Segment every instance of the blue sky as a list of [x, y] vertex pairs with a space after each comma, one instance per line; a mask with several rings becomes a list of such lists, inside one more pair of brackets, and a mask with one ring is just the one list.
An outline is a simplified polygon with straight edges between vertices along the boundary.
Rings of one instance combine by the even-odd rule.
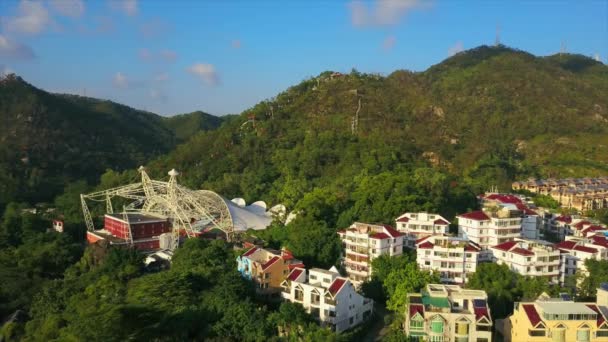
[[14, 71], [32, 84], [52, 92], [66, 92], [108, 99], [164, 115], [202, 110], [218, 115], [238, 113], [304, 79], [326, 70], [349, 71], [352, 67], [364, 72], [389, 73], [397, 69], [421, 71], [461, 50], [494, 43], [498, 25], [501, 43], [539, 55], [558, 53], [563, 43], [568, 51], [600, 58], [605, 64], [608, 56], [608, 0], [596, 1], [433, 1], [411, 0], [333, 1], [169, 0], [48, 0], [42, 1], [0, 0], [0, 72]]

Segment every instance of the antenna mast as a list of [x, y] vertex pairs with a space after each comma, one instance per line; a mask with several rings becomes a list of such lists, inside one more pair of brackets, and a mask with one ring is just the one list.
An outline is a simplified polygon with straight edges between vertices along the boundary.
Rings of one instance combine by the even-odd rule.
[[497, 24], [496, 29], [495, 46], [499, 46], [501, 44], [500, 41], [500, 36], [501, 28], [499, 24]]

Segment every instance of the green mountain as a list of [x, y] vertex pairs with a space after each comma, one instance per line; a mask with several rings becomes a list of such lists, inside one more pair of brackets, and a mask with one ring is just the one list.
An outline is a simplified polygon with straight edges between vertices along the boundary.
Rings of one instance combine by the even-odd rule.
[[[608, 172], [608, 67], [589, 58], [578, 55], [560, 55], [541, 57], [502, 46], [492, 47], [483, 46], [457, 54], [423, 72], [396, 71], [386, 76], [359, 73], [355, 70], [344, 75], [328, 71], [306, 80], [247, 110], [238, 117], [227, 121], [221, 128], [197, 136], [154, 164], [160, 171], [175, 167], [185, 171], [184, 181], [192, 185], [215, 189], [229, 196], [245, 196], [248, 200], [265, 199], [293, 204], [303, 195], [319, 187], [353, 182], [356, 177], [418, 166], [430, 166], [480, 191], [495, 184], [506, 190], [511, 180], [529, 176], [592, 176]], [[358, 116], [355, 130], [352, 122]]]
[[[168, 119], [152, 113], [138, 110], [109, 101], [72, 95], [52, 94], [36, 88], [13, 74], [0, 80], [0, 204], [13, 200], [23, 200], [32, 202], [49, 200], [61, 192], [67, 183], [79, 179], [97, 182], [101, 174], [107, 169], [121, 170], [133, 168], [149, 160], [172, 150], [184, 135], [193, 134], [198, 129], [213, 129], [221, 119], [196, 113], [180, 116], [179, 120]], [[177, 122], [194, 122], [198, 125], [186, 132]]]
[[200, 111], [197, 111], [185, 114], [181, 114], [163, 118], [165, 126], [169, 128], [174, 134], [176, 138], [179, 142], [185, 142], [194, 135], [201, 131], [213, 130], [219, 127], [223, 121], [223, 117], [219, 117]]

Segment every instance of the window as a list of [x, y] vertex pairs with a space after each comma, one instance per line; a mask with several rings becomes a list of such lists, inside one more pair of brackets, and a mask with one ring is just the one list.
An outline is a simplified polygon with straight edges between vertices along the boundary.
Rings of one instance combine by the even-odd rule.
[[529, 336], [535, 337], [544, 336], [546, 334], [544, 329], [530, 329], [529, 332]]
[[424, 326], [424, 321], [420, 320], [414, 320], [414, 319], [410, 321], [410, 329], [413, 330], [423, 330]]
[[429, 341], [432, 342], [444, 342], [444, 340], [443, 336], [430, 336]]
[[295, 300], [300, 302], [303, 301], [304, 294], [301, 288], [296, 288], [295, 291]]
[[312, 280], [316, 280], [316, 278], [317, 280], [316, 275], [309, 275], [309, 279]]
[[599, 330], [596, 332], [596, 336], [599, 337], [608, 337], [608, 330]]
[[354, 317], [350, 317], [349, 319], [349, 323], [351, 326], [354, 322]]
[[468, 335], [469, 333], [469, 324], [466, 322], [457, 322], [456, 325], [456, 334], [459, 335]]
[[553, 342], [565, 342], [565, 326], [564, 326], [561, 324], [560, 324], [553, 329], [552, 330], [552, 334], [551, 332]]
[[577, 342], [586, 342], [590, 341], [590, 331], [588, 327], [584, 326], [581, 329], [577, 330]]
[[444, 324], [443, 320], [439, 317], [435, 317], [431, 322], [431, 332], [436, 333], [443, 333], [444, 328]]
[[311, 303], [314, 305], [319, 304], [320, 300], [320, 294], [318, 292], [314, 291], [311, 294]]

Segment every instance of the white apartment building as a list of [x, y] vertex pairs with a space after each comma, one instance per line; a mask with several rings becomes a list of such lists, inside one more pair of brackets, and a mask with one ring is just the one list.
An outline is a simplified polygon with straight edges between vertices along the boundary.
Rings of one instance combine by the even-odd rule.
[[444, 236], [432, 236], [422, 238], [416, 242], [417, 262], [420, 269], [438, 272], [443, 283], [450, 283], [463, 284], [467, 282], [467, 275], [475, 272], [478, 263], [479, 253], [481, 250], [480, 246], [470, 241], [461, 238]]
[[349, 329], [363, 322], [373, 313], [373, 301], [358, 294], [349, 280], [341, 276], [333, 266], [330, 270], [314, 268], [308, 271], [302, 268], [295, 268], [282, 283], [282, 297], [286, 300], [303, 305], [307, 312], [334, 331], [339, 332]]
[[559, 282], [560, 268], [560, 250], [550, 243], [545, 241], [539, 240], [516, 239], [513, 241], [509, 241], [489, 248], [492, 252], [495, 262], [499, 264], [506, 264], [511, 270], [524, 276], [545, 277], [552, 283], [556, 284]]
[[490, 310], [487, 304], [487, 295], [485, 291], [464, 289], [459, 286], [453, 285], [429, 284], [421, 292], [408, 294], [408, 304], [405, 314], [406, 318], [404, 326], [406, 334], [417, 341], [456, 342], [474, 341], [479, 342], [492, 342], [492, 327], [493, 323]]
[[579, 219], [573, 221], [570, 228], [572, 235], [576, 237], [583, 238], [588, 237], [594, 235], [598, 232], [608, 229], [604, 226], [599, 224], [594, 223], [584, 219]]
[[443, 217], [437, 214], [422, 212], [415, 213], [404, 213], [396, 219], [396, 230], [405, 234], [404, 245], [409, 248], [414, 248], [416, 240], [429, 236], [449, 234], [449, 221]]
[[529, 207], [534, 203], [526, 201], [525, 196], [514, 194], [488, 193], [479, 196], [481, 204], [484, 208], [488, 208], [504, 206], [509, 206], [514, 207], [521, 211], [522, 216], [521, 229], [521, 237], [528, 239], [540, 239], [540, 232], [542, 224], [542, 217], [535, 211]]
[[597, 235], [586, 238], [580, 238], [567, 235], [566, 240], [555, 245], [556, 248], [562, 251], [561, 257], [560, 274], [560, 283], [564, 284], [567, 277], [575, 275], [578, 270], [585, 275], [588, 271], [585, 265], [585, 261], [589, 259], [598, 260], [608, 260], [608, 239], [604, 236], [600, 235]]
[[344, 253], [344, 258], [343, 262], [347, 273], [351, 281], [356, 285], [366, 280], [371, 276], [372, 268], [371, 261], [378, 256], [385, 254], [391, 256], [401, 255], [403, 251], [403, 246], [404, 234], [399, 232], [387, 225], [379, 225], [355, 222], [347, 229], [338, 232], [343, 243]]
[[571, 216], [563, 215], [556, 216], [550, 213], [546, 213], [544, 219], [544, 223], [546, 232], [553, 235], [561, 240], [565, 239], [566, 235], [572, 235], [571, 226], [573, 220]]
[[484, 208], [484, 210], [458, 215], [458, 224], [459, 236], [470, 240], [479, 245], [482, 249], [480, 256], [480, 261], [490, 261], [492, 258], [489, 248], [515, 239], [521, 237], [521, 232], [522, 212], [513, 205], [502, 205], [498, 207]]

